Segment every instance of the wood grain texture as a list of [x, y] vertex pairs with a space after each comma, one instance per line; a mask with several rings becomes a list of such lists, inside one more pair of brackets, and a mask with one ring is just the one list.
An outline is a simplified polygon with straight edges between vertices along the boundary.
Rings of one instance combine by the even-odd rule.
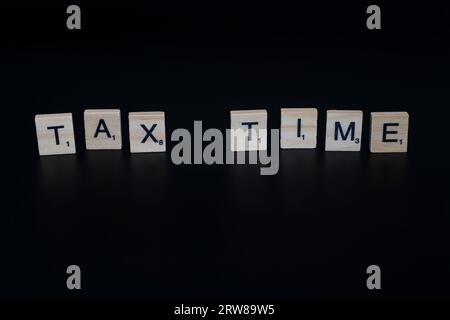
[[158, 112], [129, 112], [129, 126], [130, 148], [130, 153], [153, 152], [166, 152], [165, 117], [164, 112]]
[[44, 155], [74, 154], [76, 152], [72, 113], [61, 113], [59, 114], [39, 114], [35, 116], [35, 122], [38, 146], [39, 154]]
[[362, 111], [358, 110], [327, 110], [325, 151], [360, 151], [361, 147], [361, 138], [363, 115]]
[[85, 110], [84, 115], [85, 133], [86, 149], [90, 150], [121, 149], [122, 147], [121, 126], [120, 109], [92, 109], [90, 110]]
[[371, 112], [370, 137], [370, 151], [374, 153], [407, 152], [408, 138], [409, 114], [406, 112]]
[[281, 130], [280, 137], [280, 144], [282, 149], [301, 149], [305, 148], [307, 149], [316, 148], [317, 142], [317, 122], [318, 112], [316, 108], [281, 108], [281, 122], [280, 126]]
[[[231, 147], [231, 151], [248, 151], [267, 150], [267, 111], [263, 109], [259, 109], [257, 110], [236, 110], [230, 111]], [[250, 131], [248, 123], [251, 123], [251, 129]]]

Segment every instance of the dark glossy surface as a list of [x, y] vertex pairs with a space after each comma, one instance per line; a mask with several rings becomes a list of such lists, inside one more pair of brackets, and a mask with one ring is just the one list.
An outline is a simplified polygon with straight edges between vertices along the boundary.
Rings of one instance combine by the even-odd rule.
[[[9, 135], [3, 136], [2, 201], [0, 220], [2, 255], [0, 263], [0, 297], [175, 298], [249, 298], [450, 297], [450, 225], [447, 110], [450, 67], [448, 59], [448, 10], [432, 4], [423, 13], [422, 27], [405, 27], [398, 8], [383, 13], [385, 29], [374, 35], [364, 30], [364, 7], [342, 7], [343, 22], [333, 15], [334, 6], [320, 16], [320, 7], [300, 7], [298, 20], [292, 20], [293, 13], [264, 11], [262, 16], [241, 13], [194, 17], [182, 12], [153, 14], [151, 10], [94, 8], [86, 13], [86, 23], [81, 33], [73, 35], [64, 30], [64, 20], [53, 18], [60, 8], [49, 8], [41, 33], [22, 25], [5, 34], [1, 64], [3, 125]], [[193, 120], [204, 120], [203, 127], [227, 128], [230, 109], [242, 106], [268, 108], [270, 128], [279, 128], [279, 107], [310, 106], [319, 107], [319, 141], [318, 150], [281, 150], [279, 174], [272, 176], [259, 176], [259, 166], [174, 166], [170, 159], [171, 143], [166, 154], [129, 154], [127, 117], [129, 111], [165, 110], [168, 135], [179, 126], [192, 130]], [[369, 111], [408, 111], [410, 115], [410, 151], [406, 154], [368, 154]], [[82, 112], [85, 108], [118, 106], [122, 110], [124, 151], [84, 151]], [[35, 113], [73, 112], [78, 155], [38, 157], [34, 126]], [[361, 153], [324, 153], [325, 110], [333, 107], [364, 110], [363, 144]], [[365, 288], [366, 266], [377, 263], [382, 269], [382, 292], [370, 292]], [[67, 265], [78, 264], [83, 272], [82, 292], [69, 292], [65, 286]], [[406, 9], [403, 18], [419, 15], [418, 10]], [[106, 14], [119, 25], [105, 28]], [[20, 16], [31, 18], [32, 12], [24, 10]], [[3, 21], [12, 28], [14, 19]], [[314, 14], [322, 18], [315, 26]]]

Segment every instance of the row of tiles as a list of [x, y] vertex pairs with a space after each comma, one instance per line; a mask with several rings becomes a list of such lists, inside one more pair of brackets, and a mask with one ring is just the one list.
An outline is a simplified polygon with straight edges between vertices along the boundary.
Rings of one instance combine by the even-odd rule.
[[[72, 154], [76, 152], [72, 113], [62, 113], [60, 114], [37, 114], [35, 118], [39, 155]], [[370, 145], [370, 152], [407, 152], [409, 116], [407, 112], [371, 112]], [[317, 124], [318, 112], [316, 108], [281, 108], [280, 143], [282, 149], [316, 148], [317, 142]], [[361, 151], [361, 140], [363, 112], [358, 110], [327, 110], [325, 151]], [[120, 109], [93, 109], [84, 111], [85, 142], [87, 150], [112, 149], [122, 149], [121, 124]], [[130, 152], [166, 152], [165, 116], [163, 112], [129, 112], [129, 126]], [[238, 132], [244, 135], [244, 139], [237, 138], [231, 145], [231, 151], [262, 150], [267, 149], [267, 110], [240, 110], [230, 111], [230, 128], [232, 132]]]

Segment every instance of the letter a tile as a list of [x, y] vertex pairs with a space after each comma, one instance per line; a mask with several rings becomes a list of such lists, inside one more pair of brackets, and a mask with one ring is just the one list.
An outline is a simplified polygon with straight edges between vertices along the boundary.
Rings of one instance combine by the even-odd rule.
[[121, 126], [120, 109], [96, 109], [94, 110], [85, 110], [84, 114], [85, 132], [86, 149], [90, 150], [109, 149], [122, 149]]

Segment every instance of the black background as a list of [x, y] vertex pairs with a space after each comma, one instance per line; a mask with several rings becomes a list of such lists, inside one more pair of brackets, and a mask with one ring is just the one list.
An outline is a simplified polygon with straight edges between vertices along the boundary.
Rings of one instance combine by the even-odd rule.
[[[449, 171], [447, 158], [450, 10], [440, 2], [380, 4], [382, 11], [382, 30], [370, 31], [366, 28], [366, 9], [369, 4], [310, 2], [285, 4], [123, 4], [77, 2], [82, 9], [82, 31], [69, 31], [66, 27], [66, 2], [55, 6], [36, 4], [1, 8], [0, 74], [2, 93], [2, 198], [0, 229], [2, 256], [0, 263], [0, 298], [118, 298], [195, 299], [416, 298], [450, 298], [450, 249]], [[204, 128], [227, 128], [230, 109], [267, 108], [270, 128], [279, 128], [280, 107], [316, 106], [319, 110], [318, 148], [314, 150], [280, 150], [280, 172], [274, 176], [259, 176], [259, 165], [215, 166], [174, 166], [170, 159], [171, 143], [164, 154], [129, 154], [127, 112], [165, 110], [168, 137], [175, 128], [192, 128], [194, 120], [203, 120]], [[370, 111], [408, 111], [410, 116], [409, 152], [405, 154], [370, 154], [367, 147]], [[39, 157], [35, 135], [34, 114], [73, 112], [77, 147], [77, 155]], [[83, 109], [119, 107], [122, 111], [123, 151], [84, 151]], [[332, 108], [364, 110], [362, 152], [324, 152], [325, 111]], [[73, 263], [82, 268], [82, 291], [66, 290], [66, 268]], [[382, 291], [366, 290], [366, 268], [375, 263], [382, 269]]]

